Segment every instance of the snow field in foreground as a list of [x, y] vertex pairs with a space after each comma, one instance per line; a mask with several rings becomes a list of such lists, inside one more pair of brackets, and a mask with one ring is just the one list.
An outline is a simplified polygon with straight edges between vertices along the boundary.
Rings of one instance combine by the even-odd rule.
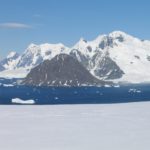
[[0, 106], [0, 149], [5, 150], [101, 150], [146, 150], [150, 149], [150, 102], [142, 102], [138, 103], [118, 104], [94, 105], [58, 105], [36, 106]]

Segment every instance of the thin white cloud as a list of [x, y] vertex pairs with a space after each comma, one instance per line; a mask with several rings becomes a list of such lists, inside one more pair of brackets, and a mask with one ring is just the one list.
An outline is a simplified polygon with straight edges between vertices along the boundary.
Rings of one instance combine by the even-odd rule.
[[26, 24], [18, 23], [8, 22], [10, 23], [0, 23], [0, 28], [4, 28], [17, 29], [24, 29], [31, 28], [31, 26]]

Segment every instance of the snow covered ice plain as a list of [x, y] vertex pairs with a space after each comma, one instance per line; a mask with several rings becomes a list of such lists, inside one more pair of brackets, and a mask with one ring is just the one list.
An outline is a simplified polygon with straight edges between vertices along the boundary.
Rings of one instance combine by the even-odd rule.
[[146, 150], [150, 149], [150, 102], [141, 102], [137, 103], [113, 104], [87, 105], [67, 105], [27, 106], [7, 106], [0, 105], [0, 149], [3, 150], [101, 150]]

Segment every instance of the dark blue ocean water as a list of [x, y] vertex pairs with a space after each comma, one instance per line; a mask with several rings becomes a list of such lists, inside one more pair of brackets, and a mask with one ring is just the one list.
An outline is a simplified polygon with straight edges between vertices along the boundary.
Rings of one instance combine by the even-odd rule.
[[20, 86], [6, 87], [2, 85], [0, 87], [0, 104], [11, 104], [11, 100], [14, 98], [21, 98], [19, 99], [27, 100], [31, 99], [35, 100], [36, 104], [86, 104], [105, 103], [122, 103], [126, 102], [145, 101], [149, 101], [150, 99], [150, 85], [126, 85], [118, 87], [34, 87]]

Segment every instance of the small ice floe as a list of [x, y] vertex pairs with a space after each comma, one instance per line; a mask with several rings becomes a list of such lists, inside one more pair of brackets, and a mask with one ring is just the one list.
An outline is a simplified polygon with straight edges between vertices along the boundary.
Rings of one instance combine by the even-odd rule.
[[108, 87], [107, 88], [112, 86], [108, 85], [104, 85], [104, 87]]
[[29, 96], [31, 94], [29, 93], [25, 93]]
[[76, 91], [74, 91], [74, 94], [78, 94], [78, 92]]
[[58, 100], [60, 98], [56, 97], [55, 96], [55, 100]]
[[132, 93], [141, 93], [141, 91], [136, 89], [129, 89], [129, 91], [127, 92]]
[[101, 93], [99, 92], [101, 91], [96, 91], [97, 94]]
[[36, 92], [38, 90], [35, 88], [33, 88], [33, 91]]
[[57, 89], [53, 87], [52, 90], [55, 91]]
[[96, 94], [102, 95], [104, 94], [99, 91], [96, 91]]
[[35, 101], [33, 100], [23, 100], [18, 98], [14, 98], [13, 100], [12, 98], [12, 103], [19, 104], [35, 104]]
[[9, 84], [3, 84], [4, 87], [13, 87], [15, 85]]
[[141, 90], [136, 90], [136, 93], [141, 93]]
[[120, 85], [114, 85], [115, 88], [120, 88]]

